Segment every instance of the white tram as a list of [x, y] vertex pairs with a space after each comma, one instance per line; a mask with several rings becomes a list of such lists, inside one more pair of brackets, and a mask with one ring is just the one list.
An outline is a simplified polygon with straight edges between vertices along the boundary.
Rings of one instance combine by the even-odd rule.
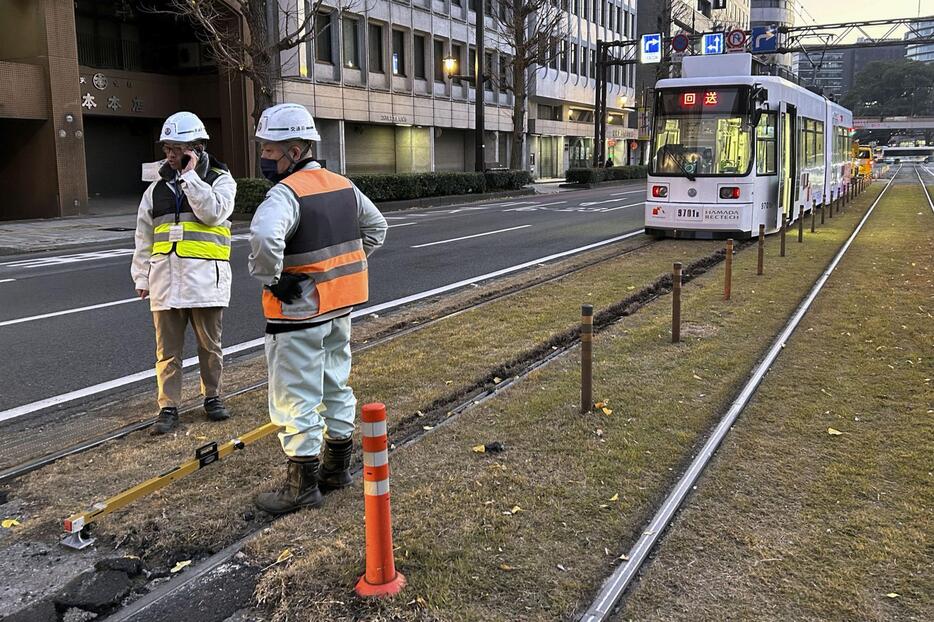
[[834, 102], [779, 77], [752, 75], [752, 55], [738, 53], [718, 56], [688, 56], [683, 59], [682, 78], [660, 80], [656, 86], [653, 147], [647, 185], [645, 232], [657, 236], [696, 238], [746, 238], [757, 235], [761, 223], [769, 233], [780, 229], [783, 212], [791, 223], [804, 211], [810, 212], [813, 200], [820, 206], [840, 195], [851, 176], [851, 147], [852, 113]]

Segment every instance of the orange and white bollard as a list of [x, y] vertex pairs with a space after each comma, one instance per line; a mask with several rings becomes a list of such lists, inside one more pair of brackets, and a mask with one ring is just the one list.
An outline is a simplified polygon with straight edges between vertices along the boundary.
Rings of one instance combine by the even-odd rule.
[[355, 590], [359, 597], [387, 597], [399, 593], [405, 585], [406, 578], [395, 570], [392, 538], [389, 485], [388, 444], [387, 438], [386, 407], [381, 403], [370, 403], [362, 407], [362, 441], [363, 447], [366, 538], [366, 572], [357, 582]]

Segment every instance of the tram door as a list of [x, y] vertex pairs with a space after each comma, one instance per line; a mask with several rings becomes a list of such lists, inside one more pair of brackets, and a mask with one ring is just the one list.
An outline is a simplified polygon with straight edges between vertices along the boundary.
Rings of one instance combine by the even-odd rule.
[[[797, 177], [796, 168], [794, 143], [795, 135], [795, 108], [782, 103], [780, 114], [780, 144], [779, 201], [781, 208], [779, 214], [783, 213], [787, 215], [789, 223], [793, 216], [794, 188]], [[780, 221], [774, 224], [780, 227]]]

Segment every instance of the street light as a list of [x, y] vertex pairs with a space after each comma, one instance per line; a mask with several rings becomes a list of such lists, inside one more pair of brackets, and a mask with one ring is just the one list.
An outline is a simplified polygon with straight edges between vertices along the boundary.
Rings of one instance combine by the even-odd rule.
[[483, 34], [482, 24], [484, 23], [483, 8], [484, 1], [480, 0], [477, 4], [477, 61], [473, 76], [457, 74], [458, 64], [458, 59], [451, 56], [446, 57], [442, 59], [442, 66], [447, 80], [462, 80], [473, 83], [475, 87], [475, 170], [483, 173], [485, 165], [485, 150], [484, 137], [485, 131], [484, 108], [485, 98], [484, 83], [485, 77], [482, 72], [484, 55]]

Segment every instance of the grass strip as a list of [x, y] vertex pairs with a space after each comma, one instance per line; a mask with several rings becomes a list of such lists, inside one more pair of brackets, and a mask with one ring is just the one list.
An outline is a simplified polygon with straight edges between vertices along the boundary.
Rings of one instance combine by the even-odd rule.
[[699, 484], [696, 496], [676, 521], [646, 573], [630, 595], [618, 619], [659, 620], [789, 619], [852, 620], [934, 620], [934, 551], [931, 547], [934, 499], [931, 459], [934, 454], [934, 422], [931, 353], [934, 342], [934, 219], [920, 186], [891, 187], [804, 320]]
[[[641, 288], [666, 270], [672, 257], [687, 261], [716, 249], [719, 243], [694, 243], [681, 241], [654, 244], [573, 275], [488, 304], [356, 356], [352, 382], [360, 399], [379, 399], [392, 405], [391, 432], [396, 434], [402, 421], [410, 428], [425, 414], [421, 409], [446, 398], [459, 395], [519, 352], [532, 349], [578, 323], [579, 303], [591, 301], [606, 304]], [[283, 458], [275, 438], [268, 438], [247, 450], [106, 518], [96, 526], [95, 535], [153, 563], [167, 564], [212, 553], [251, 529], [264, 517], [255, 514], [251, 499], [258, 489], [278, 483], [284, 469]], [[19, 538], [55, 539], [60, 533], [62, 519], [71, 513], [174, 466], [192, 455], [194, 448], [212, 439], [226, 439], [267, 421], [266, 392], [261, 390], [229, 401], [236, 417], [222, 424], [197, 421], [184, 426], [178, 434], [154, 439], [146, 434], [133, 435], [90, 452], [68, 458], [14, 482], [11, 495], [24, 503], [23, 527], [16, 532]]]
[[[535, 372], [497, 397], [393, 454], [393, 506], [398, 568], [408, 576], [409, 586], [401, 598], [381, 603], [361, 602], [350, 591], [363, 566], [362, 494], [356, 489], [335, 493], [321, 511], [284, 517], [248, 549], [259, 561], [268, 563], [287, 547], [295, 557], [267, 570], [255, 594], [276, 621], [303, 616], [314, 619], [565, 620], [581, 610], [632, 541], [701, 438], [719, 416], [746, 375], [845, 238], [880, 187], [859, 198], [852, 207], [800, 244], [789, 242], [788, 257], [779, 259], [777, 237], [766, 242], [766, 275], [757, 278], [754, 248], [735, 257], [733, 301], [722, 301], [722, 268], [709, 271], [684, 288], [684, 342], [670, 345], [668, 297], [598, 334], [595, 345], [595, 396], [609, 400], [610, 414], [577, 415], [579, 368], [577, 356], [566, 356]], [[477, 454], [471, 447], [493, 441], [505, 443], [503, 454]]]

